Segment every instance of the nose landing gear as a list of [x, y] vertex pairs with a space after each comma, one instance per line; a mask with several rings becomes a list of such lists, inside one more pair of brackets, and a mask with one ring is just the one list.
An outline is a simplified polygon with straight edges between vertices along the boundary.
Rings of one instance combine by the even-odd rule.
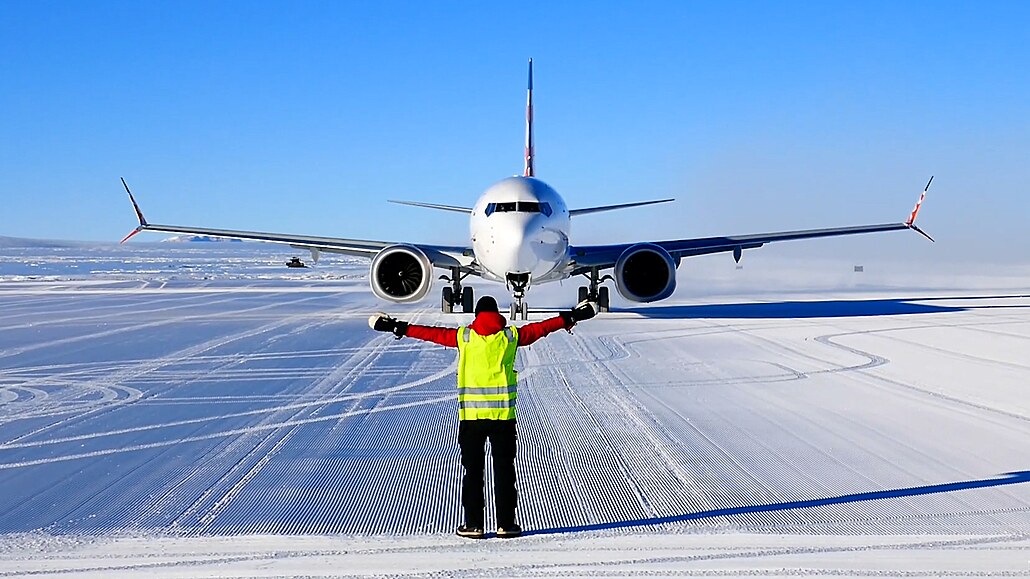
[[516, 301], [512, 302], [509, 308], [509, 319], [513, 321], [520, 318], [524, 321], [528, 319], [528, 304], [520, 298], [516, 297]]
[[524, 300], [525, 292], [529, 285], [530, 277], [529, 273], [521, 274], [508, 273], [506, 277], [508, 286], [513, 293], [513, 301], [509, 309], [509, 319], [514, 320], [519, 317], [523, 320], [528, 320], [528, 306]]
[[460, 305], [462, 313], [472, 313], [474, 309], [474, 295], [472, 287], [462, 287], [461, 281], [470, 274], [461, 275], [460, 269], [455, 267], [451, 269], [451, 276], [442, 276], [438, 279], [451, 282], [451, 286], [446, 286], [442, 289], [441, 302], [441, 311], [444, 313], [453, 313], [455, 307]]

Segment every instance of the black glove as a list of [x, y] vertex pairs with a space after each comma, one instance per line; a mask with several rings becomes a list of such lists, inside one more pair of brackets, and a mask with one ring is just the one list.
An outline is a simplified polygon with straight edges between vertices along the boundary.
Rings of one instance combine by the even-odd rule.
[[568, 328], [580, 321], [592, 318], [596, 315], [596, 310], [593, 304], [587, 301], [582, 301], [573, 310], [559, 313]]
[[574, 320], [579, 321], [586, 320], [594, 317], [597, 313], [595, 304], [585, 300], [576, 305], [578, 306], [571, 311]]
[[373, 315], [369, 319], [369, 327], [377, 331], [393, 333], [398, 339], [406, 335], [408, 327], [408, 323], [403, 321], [399, 321], [382, 312]]

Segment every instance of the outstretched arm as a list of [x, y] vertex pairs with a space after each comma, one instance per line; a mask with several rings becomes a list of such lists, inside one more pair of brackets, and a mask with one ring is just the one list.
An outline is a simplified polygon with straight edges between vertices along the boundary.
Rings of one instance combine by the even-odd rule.
[[457, 330], [452, 328], [412, 325], [406, 322], [397, 320], [386, 314], [381, 312], [369, 317], [369, 325], [373, 330], [393, 333], [399, 339], [406, 336], [421, 340], [433, 342], [448, 347], [457, 347]]
[[408, 337], [431, 342], [448, 347], [457, 347], [457, 329], [434, 326], [408, 325], [406, 335]]
[[562, 316], [557, 316], [538, 322], [531, 323], [518, 328], [518, 346], [527, 346], [555, 331], [573, 327], [565, 322]]
[[539, 322], [528, 324], [519, 328], [519, 346], [526, 346], [555, 331], [562, 329], [570, 330], [579, 321], [591, 318], [596, 314], [594, 306], [587, 302], [582, 302], [573, 310], [560, 313], [558, 316]]

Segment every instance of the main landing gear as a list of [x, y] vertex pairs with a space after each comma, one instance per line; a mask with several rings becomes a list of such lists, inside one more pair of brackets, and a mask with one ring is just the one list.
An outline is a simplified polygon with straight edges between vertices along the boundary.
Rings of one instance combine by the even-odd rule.
[[610, 312], [610, 293], [608, 287], [600, 286], [602, 282], [615, 279], [611, 275], [600, 276], [598, 268], [594, 268], [588, 273], [582, 274], [588, 277], [589, 281], [589, 286], [580, 286], [578, 289], [578, 302], [589, 301], [597, 304], [599, 312]]
[[469, 287], [462, 287], [461, 281], [470, 274], [461, 275], [459, 268], [453, 267], [451, 270], [451, 276], [441, 276], [440, 279], [451, 282], [451, 286], [446, 286], [442, 289], [441, 304], [441, 311], [444, 313], [453, 313], [456, 306], [460, 306], [462, 313], [472, 313], [474, 310], [474, 297], [473, 288]]

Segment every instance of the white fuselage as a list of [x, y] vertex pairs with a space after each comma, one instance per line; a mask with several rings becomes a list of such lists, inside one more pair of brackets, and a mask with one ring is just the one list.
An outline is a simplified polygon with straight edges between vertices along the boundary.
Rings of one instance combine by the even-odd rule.
[[502, 180], [486, 190], [473, 207], [470, 222], [471, 243], [475, 259], [482, 269], [482, 278], [507, 283], [515, 276], [529, 275], [528, 285], [568, 277], [570, 218], [569, 211], [564, 201], [556, 191], [541, 181], [532, 177], [517, 176]]

